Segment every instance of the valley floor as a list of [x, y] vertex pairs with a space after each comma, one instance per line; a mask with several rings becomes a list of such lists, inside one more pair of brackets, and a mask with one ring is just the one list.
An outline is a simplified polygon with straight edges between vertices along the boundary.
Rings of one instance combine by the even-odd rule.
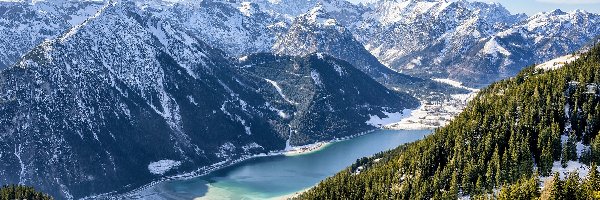
[[469, 101], [476, 96], [479, 91], [478, 89], [470, 88], [464, 86], [459, 82], [447, 79], [433, 79], [433, 80], [460, 88], [464, 88], [472, 92], [465, 94], [457, 94], [451, 95], [451, 97], [445, 100], [436, 101], [422, 100], [421, 102], [421, 106], [411, 112], [409, 117], [405, 118], [398, 122], [390, 124], [384, 126], [385, 129], [394, 130], [416, 130], [433, 129], [445, 126], [447, 124], [464, 109]]

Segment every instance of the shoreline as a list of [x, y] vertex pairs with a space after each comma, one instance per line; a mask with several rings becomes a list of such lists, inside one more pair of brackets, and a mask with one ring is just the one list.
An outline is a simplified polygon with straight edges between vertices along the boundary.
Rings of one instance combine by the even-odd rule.
[[[453, 102], [451, 102], [452, 106], [447, 107], [449, 102], [445, 102], [441, 104], [433, 105], [433, 108], [443, 108], [445, 115], [438, 119], [428, 119], [435, 124], [427, 123], [423, 123], [422, 119], [441, 110], [430, 111], [432, 105], [428, 102], [421, 102], [421, 105], [415, 109], [405, 109], [397, 119], [393, 123], [377, 124], [376, 128], [355, 134], [339, 138], [335, 138], [328, 141], [321, 141], [301, 146], [297, 146], [286, 149], [264, 153], [249, 155], [244, 155], [234, 160], [229, 159], [210, 165], [199, 168], [191, 172], [165, 177], [142, 186], [130, 191], [120, 194], [116, 191], [106, 193], [82, 198], [83, 199], [94, 199], [98, 198], [113, 199], [121, 199], [125, 198], [134, 199], [141, 199], [152, 194], [144, 194], [144, 192], [163, 182], [177, 180], [186, 180], [207, 175], [213, 172], [239, 163], [254, 158], [274, 156], [299, 156], [317, 152], [332, 144], [362, 136], [378, 130], [405, 130], [409, 131], [416, 130], [433, 130], [450, 122], [455, 115], [468, 103], [470, 99], [477, 95], [478, 90], [471, 89], [471, 93], [460, 95], [452, 95]], [[295, 193], [276, 197], [278, 199], [284, 199], [296, 196], [311, 188], [296, 192]], [[391, 116], [390, 117], [388, 112], [388, 118], [396, 118]]]
[[205, 176], [211, 173], [224, 168], [229, 167], [244, 161], [255, 158], [275, 156], [298, 156], [313, 153], [319, 151], [332, 144], [363, 136], [378, 130], [386, 130], [382, 127], [339, 138], [335, 138], [328, 141], [321, 141], [301, 146], [296, 146], [286, 150], [273, 151], [266, 153], [247, 155], [242, 156], [234, 160], [226, 160], [206, 166], [202, 167], [191, 172], [165, 177], [161, 178], [160, 180], [156, 180], [130, 191], [123, 193], [119, 193], [115, 191], [96, 195], [88, 196], [80, 199], [143, 199], [146, 195], [143, 194], [144, 191], [148, 190], [157, 185], [164, 182], [178, 180], [186, 180], [203, 176]]
[[289, 150], [282, 154], [285, 156], [297, 156], [309, 154], [316, 152], [317, 152], [332, 144], [331, 142], [317, 142], [315, 143], [301, 146], [293, 147]]

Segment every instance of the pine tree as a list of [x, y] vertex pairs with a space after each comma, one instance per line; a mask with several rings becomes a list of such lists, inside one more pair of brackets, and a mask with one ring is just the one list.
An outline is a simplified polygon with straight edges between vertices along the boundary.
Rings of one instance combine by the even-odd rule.
[[575, 145], [576, 137], [576, 136], [574, 132], [571, 132], [566, 142], [563, 146], [562, 155], [561, 164], [563, 167], [567, 167], [568, 160], [569, 161], [573, 161], [577, 160], [576, 143]]
[[16, 185], [5, 185], [0, 188], [0, 200], [6, 200], [23, 199], [44, 200], [49, 200], [53, 199], [53, 198], [46, 194], [37, 191], [32, 187]]
[[590, 167], [590, 171], [583, 183], [583, 189], [586, 196], [590, 198], [596, 199], [600, 199], [600, 175], [597, 169], [597, 165], [593, 162]]
[[452, 178], [450, 182], [450, 188], [444, 195], [444, 199], [458, 199], [459, 188], [458, 185], [458, 174], [456, 170], [454, 172], [453, 170]]
[[543, 149], [541, 153], [540, 158], [539, 170], [541, 175], [543, 176], [547, 176], [550, 174], [553, 164], [553, 158], [551, 149], [551, 145], [550, 144], [547, 146], [543, 147]]
[[591, 157], [590, 161], [594, 163], [599, 164], [598, 162], [600, 162], [600, 132], [592, 141], [590, 145]]
[[562, 196], [563, 188], [563, 183], [561, 179], [560, 181], [560, 176], [557, 171], [550, 181], [545, 184], [544, 188], [544, 192], [542, 192], [542, 197], [539, 199], [544, 200], [554, 200], [563, 199], [563, 194]]
[[573, 200], [583, 199], [583, 193], [581, 189], [580, 184], [579, 174], [576, 172], [571, 172], [567, 177], [564, 182], [562, 194], [562, 198], [564, 199]]
[[500, 157], [498, 152], [498, 148], [496, 145], [496, 147], [493, 154], [491, 159], [488, 165], [486, 174], [488, 185], [492, 187], [499, 186], [500, 184], [500, 178], [498, 175], [498, 171], [496, 171], [500, 169]]

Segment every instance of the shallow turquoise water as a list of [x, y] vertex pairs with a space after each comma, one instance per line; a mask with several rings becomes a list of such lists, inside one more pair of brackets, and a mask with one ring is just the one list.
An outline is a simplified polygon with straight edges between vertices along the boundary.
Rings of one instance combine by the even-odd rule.
[[164, 182], [151, 189], [153, 199], [265, 199], [278, 199], [291, 194], [302, 191], [315, 185], [320, 181], [338, 172], [352, 164], [359, 158], [372, 155], [382, 151], [392, 149], [402, 144], [418, 140], [432, 132], [428, 130], [418, 131], [402, 131], [380, 130], [363, 136], [331, 144], [318, 151], [308, 154], [293, 156], [278, 156], [254, 158], [194, 179]]

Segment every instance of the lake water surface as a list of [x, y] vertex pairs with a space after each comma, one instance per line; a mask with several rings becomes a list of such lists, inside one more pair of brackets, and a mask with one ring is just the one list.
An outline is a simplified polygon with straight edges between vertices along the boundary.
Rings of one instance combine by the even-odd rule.
[[359, 158], [373, 155], [379, 152], [392, 149], [402, 144], [418, 140], [432, 132], [428, 130], [414, 131], [379, 130], [372, 133], [352, 139], [331, 144], [317, 151], [308, 154], [293, 156], [277, 156], [253, 158], [216, 171], [207, 175], [187, 180], [175, 180], [161, 183], [143, 192], [145, 199], [239, 199], [280, 199], [286, 196], [308, 189], [327, 177], [331, 176], [351, 165]]

